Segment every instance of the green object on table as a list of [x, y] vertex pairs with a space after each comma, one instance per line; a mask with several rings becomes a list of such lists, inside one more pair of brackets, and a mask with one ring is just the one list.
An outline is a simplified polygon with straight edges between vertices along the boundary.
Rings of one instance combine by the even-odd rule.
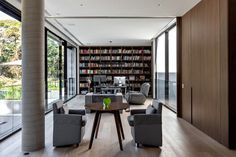
[[104, 98], [103, 101], [103, 103], [105, 107], [105, 109], [108, 109], [110, 105], [111, 101], [111, 99], [109, 98]]

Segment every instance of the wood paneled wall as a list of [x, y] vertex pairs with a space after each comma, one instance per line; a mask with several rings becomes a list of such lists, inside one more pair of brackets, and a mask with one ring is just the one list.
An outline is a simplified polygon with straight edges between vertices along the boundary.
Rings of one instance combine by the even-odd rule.
[[181, 48], [181, 78], [182, 84], [181, 97], [181, 117], [224, 145], [229, 146], [229, 138], [228, 133], [229, 129], [228, 122], [228, 101], [227, 96], [228, 88], [227, 75], [228, 70], [227, 63], [227, 40], [227, 21], [224, 20], [227, 19], [227, 0], [203, 0], [181, 18], [182, 26], [181, 32], [182, 37]]

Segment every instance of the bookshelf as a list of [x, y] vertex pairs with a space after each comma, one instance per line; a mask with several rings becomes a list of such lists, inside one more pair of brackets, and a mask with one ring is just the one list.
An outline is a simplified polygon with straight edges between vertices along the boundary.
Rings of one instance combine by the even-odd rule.
[[[79, 64], [80, 68], [79, 72], [80, 74], [80, 94], [84, 91], [88, 90], [88, 86], [87, 79], [89, 79], [92, 81], [91, 86], [91, 91], [93, 91], [93, 75], [107, 75], [107, 83], [113, 83], [113, 76], [124, 76], [128, 79], [131, 90], [139, 90], [142, 83], [147, 82], [151, 83], [151, 47], [80, 47], [80, 60]], [[151, 88], [149, 94], [152, 95], [152, 90]]]

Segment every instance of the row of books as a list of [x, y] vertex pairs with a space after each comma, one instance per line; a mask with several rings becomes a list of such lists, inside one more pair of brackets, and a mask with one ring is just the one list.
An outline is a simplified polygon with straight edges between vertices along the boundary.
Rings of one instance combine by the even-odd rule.
[[129, 61], [136, 60], [151, 60], [151, 56], [82, 56], [81, 55], [80, 60], [86, 60], [84, 61], [93, 60], [99, 60], [97, 61], [102, 60], [131, 60]]
[[[140, 88], [141, 86], [141, 84], [139, 83], [130, 83], [129, 86], [136, 88]], [[87, 83], [80, 83], [80, 87], [83, 88], [89, 88], [89, 84]]]
[[[151, 80], [149, 76], [149, 78], [144, 75], [137, 76], [133, 75], [130, 76], [126, 78], [130, 81], [147, 81], [147, 82]], [[89, 80], [93, 81], [93, 77], [80, 77], [80, 81], [88, 81]], [[106, 76], [107, 80], [110, 81], [108, 80], [113, 80], [113, 77], [111, 76]]]
[[80, 87], [89, 87], [89, 84], [87, 83], [80, 83]]
[[140, 70], [132, 70], [134, 69], [128, 70], [119, 70], [121, 69], [113, 70], [97, 70], [83, 69], [84, 70], [80, 70], [80, 74], [150, 74], [150, 71]]
[[151, 56], [123, 56], [123, 60], [151, 60]]
[[93, 67], [128, 67], [132, 68], [133, 66], [133, 68], [138, 67], [149, 67], [149, 64], [145, 63], [126, 63], [114, 62], [110, 64], [105, 63], [107, 64], [103, 63], [80, 63], [80, 67], [88, 67], [86, 68]]
[[151, 54], [151, 51], [150, 50], [142, 49], [138, 50], [136, 49], [81, 49], [80, 52], [80, 54], [123, 54], [121, 53], [126, 54], [143, 54], [141, 53], [147, 54]]
[[92, 82], [92, 77], [80, 77], [80, 81], [86, 81], [91, 80]]

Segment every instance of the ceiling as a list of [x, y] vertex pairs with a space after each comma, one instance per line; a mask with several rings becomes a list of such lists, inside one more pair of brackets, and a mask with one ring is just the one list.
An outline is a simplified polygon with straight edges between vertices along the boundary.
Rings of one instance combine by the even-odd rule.
[[151, 45], [151, 39], [176, 17], [183, 15], [201, 0], [45, 0], [46, 18], [50, 22], [62, 31], [76, 38], [76, 41], [83, 45]]

